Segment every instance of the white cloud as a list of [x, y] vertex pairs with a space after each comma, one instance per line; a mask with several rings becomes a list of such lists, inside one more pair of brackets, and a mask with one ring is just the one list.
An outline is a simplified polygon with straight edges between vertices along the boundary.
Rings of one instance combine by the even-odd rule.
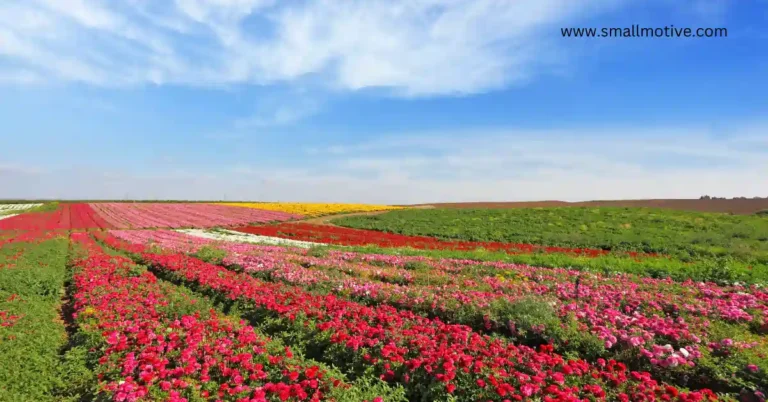
[[167, 83], [200, 86], [242, 84], [269, 84], [311, 79], [342, 91], [382, 87], [402, 96], [475, 93], [495, 89], [527, 79], [566, 50], [554, 48], [542, 31], [565, 22], [601, 12], [621, 0], [590, 0], [577, 3], [567, 0], [514, 1], [510, 0], [402, 0], [277, 2], [272, 0], [177, 0], [170, 2], [71, 0], [33, 0], [0, 6], [0, 57], [17, 63], [21, 69], [35, 71], [51, 80], [77, 81], [100, 86], [118, 86]]
[[697, 127], [586, 129], [574, 130], [528, 131], [499, 129], [441, 133], [413, 133], [340, 148], [315, 149], [304, 161], [286, 166], [278, 164], [240, 165], [219, 168], [155, 169], [153, 174], [137, 174], [128, 170], [97, 174], [94, 169], [37, 171], [30, 168], [0, 168], [0, 185], [10, 197], [36, 197], [47, 194], [73, 198], [139, 198], [277, 200], [394, 203], [412, 203], [446, 201], [503, 201], [557, 199], [571, 201], [597, 199], [696, 198], [704, 194], [719, 196], [768, 196], [768, 147], [743, 145], [764, 144], [768, 124], [757, 123], [731, 128], [729, 137], [717, 137], [710, 129]]

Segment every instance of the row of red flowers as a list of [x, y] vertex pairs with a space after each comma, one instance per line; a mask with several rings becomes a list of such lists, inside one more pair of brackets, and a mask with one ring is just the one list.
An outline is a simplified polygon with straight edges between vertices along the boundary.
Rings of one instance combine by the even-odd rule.
[[[152, 274], [136, 267], [130, 259], [105, 255], [86, 234], [76, 233], [71, 238], [88, 250], [88, 257], [74, 261], [75, 318], [81, 332], [92, 335], [83, 338], [98, 338], [97, 345], [89, 345], [91, 352], [99, 355], [97, 371], [102, 392], [116, 401], [156, 400], [181, 401], [206, 399], [254, 402], [272, 400], [311, 401], [328, 400], [328, 393], [335, 388], [349, 386], [338, 379], [327, 375], [326, 370], [295, 357], [289, 348], [280, 346], [257, 332], [251, 327], [218, 315], [212, 310], [197, 310], [196, 301], [169, 284], [158, 282]], [[183, 314], [179, 311], [196, 310], [195, 314]]]
[[[295, 287], [261, 281], [246, 274], [236, 273], [182, 254], [158, 254], [144, 251], [139, 253], [142, 261], [202, 290], [250, 305], [258, 313], [283, 322], [286, 328], [300, 332], [292, 336], [308, 340], [330, 362], [353, 372], [363, 372], [369, 368], [388, 381], [404, 384], [412, 400], [445, 400], [451, 393], [464, 400], [521, 400], [527, 398], [540, 398], [546, 401], [594, 399], [631, 400], [677, 399], [684, 400], [716, 399], [709, 389], [688, 393], [658, 383], [648, 373], [628, 371], [624, 364], [600, 359], [594, 366], [582, 360], [567, 360], [553, 352], [551, 345], [543, 345], [537, 350], [477, 333], [467, 326], [447, 324], [437, 319], [426, 318], [409, 311], [400, 311], [388, 305], [368, 306], [331, 295], [316, 295]], [[114, 247], [123, 248], [126, 244], [108, 237], [107, 242]], [[141, 247], [129, 246], [136, 253]]]
[[[242, 227], [234, 230], [244, 233], [329, 244], [352, 246], [358, 246], [375, 245], [385, 247], [407, 247], [430, 250], [473, 250], [481, 248], [491, 251], [502, 251], [515, 254], [539, 252], [552, 253], [562, 253], [592, 257], [596, 257], [609, 254], [608, 250], [544, 246], [529, 244], [480, 241], [460, 241], [440, 240], [435, 238], [423, 236], [412, 236], [367, 230], [301, 223], [284, 223], [275, 225]], [[628, 252], [631, 257], [651, 256], [651, 254]]]
[[112, 226], [102, 219], [88, 204], [82, 203], [77, 203], [71, 204], [65, 203], [61, 203], [55, 211], [51, 211], [35, 213], [26, 213], [0, 220], [0, 230], [46, 231], [59, 230], [85, 229], [102, 228], [111, 228]]

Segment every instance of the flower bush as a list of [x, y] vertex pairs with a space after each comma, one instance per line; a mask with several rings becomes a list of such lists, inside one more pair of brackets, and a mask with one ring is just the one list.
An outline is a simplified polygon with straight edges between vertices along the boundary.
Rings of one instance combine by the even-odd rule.
[[[215, 400], [220, 401], [282, 401], [361, 400], [346, 398], [345, 394], [373, 399], [377, 395], [369, 395], [376, 387], [367, 390], [347, 384], [341, 375], [331, 374], [329, 370], [295, 356], [290, 349], [263, 336], [252, 327], [217, 313], [169, 284], [160, 282], [151, 274], [137, 267], [127, 258], [104, 254], [86, 234], [73, 234], [73, 240], [88, 250], [88, 256], [74, 261], [75, 274], [73, 279], [75, 318], [81, 333], [79, 338], [85, 340], [89, 351], [98, 362], [97, 371], [100, 384], [98, 393], [116, 401], [156, 400], [177, 401]], [[394, 393], [391, 401], [400, 399]]]
[[[660, 384], [647, 373], [631, 371], [622, 363], [611, 360], [601, 360], [592, 365], [580, 359], [568, 360], [553, 352], [552, 345], [543, 344], [537, 349], [516, 345], [503, 339], [481, 334], [464, 325], [449, 324], [385, 305], [368, 306], [331, 295], [317, 295], [295, 287], [261, 281], [246, 274], [234, 272], [180, 253], [157, 253], [145, 251], [138, 254], [143, 262], [172, 277], [211, 295], [244, 303], [261, 319], [267, 319], [280, 328], [280, 333], [293, 333], [289, 338], [302, 339], [325, 360], [349, 372], [362, 373], [372, 370], [384, 380], [405, 385], [410, 399], [445, 400], [450, 394], [466, 400], [508, 400], [538, 397], [547, 400], [578, 400], [582, 398], [634, 400], [659, 397], [695, 400], [715, 398], [711, 391], [682, 392], [674, 387]], [[112, 246], [123, 248], [122, 242], [106, 238]]]
[[[113, 232], [140, 245], [150, 241], [166, 249], [191, 253], [212, 245], [226, 254], [220, 261], [262, 278], [338, 295], [370, 305], [386, 304], [450, 322], [468, 325], [476, 331], [500, 333], [518, 342], [534, 346], [544, 342], [551, 343], [559, 352], [595, 360], [599, 358], [616, 359], [634, 368], [649, 371], [659, 378], [682, 385], [714, 387], [720, 391], [735, 392], [741, 387], [756, 389], [766, 382], [765, 372], [746, 369], [749, 364], [765, 366], [766, 341], [761, 335], [768, 315], [768, 294], [756, 287], [731, 286], [727, 287], [703, 283], [682, 283], [621, 275], [601, 276], [560, 269], [545, 269], [509, 264], [454, 260], [433, 260], [420, 257], [403, 257], [331, 251], [317, 257], [310, 251], [240, 244], [218, 243], [171, 233], [151, 231], [142, 232]], [[729, 344], [728, 354], [719, 350], [722, 341], [729, 338], [741, 339], [738, 343]], [[529, 312], [542, 303], [550, 313], [535, 316]]]

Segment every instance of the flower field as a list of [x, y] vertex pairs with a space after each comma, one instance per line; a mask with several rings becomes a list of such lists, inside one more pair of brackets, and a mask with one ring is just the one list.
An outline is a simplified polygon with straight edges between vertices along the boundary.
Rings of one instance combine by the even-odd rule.
[[225, 205], [252, 208], [290, 213], [291, 214], [301, 215], [305, 217], [312, 217], [337, 214], [363, 212], [386, 211], [391, 210], [404, 209], [402, 207], [382, 205], [360, 204], [326, 203], [304, 203], [280, 202], [274, 203], [266, 202], [264, 203], [221, 203]]
[[300, 218], [299, 215], [284, 212], [261, 209], [243, 208], [238, 208], [222, 205], [190, 203], [94, 203], [90, 206], [107, 222], [114, 227], [118, 228], [187, 227], [205, 227], [242, 225], [252, 223], [262, 223], [274, 221], [282, 221]]
[[[337, 227], [297, 223], [265, 226], [259, 226], [236, 228], [239, 232], [328, 244], [334, 244], [356, 246], [375, 245], [385, 247], [408, 247], [422, 249], [472, 250], [482, 248], [493, 251], [503, 251], [513, 253], [529, 253], [541, 251], [547, 253], [562, 253], [595, 257], [608, 254], [606, 250], [582, 248], [552, 247], [515, 243], [487, 242], [457, 241], [446, 241], [424, 236], [408, 236], [374, 231], [370, 231]], [[641, 255], [630, 251], [629, 256], [637, 257]]]
[[[555, 351], [618, 361], [630, 367], [644, 369], [670, 382], [686, 377], [686, 383], [706, 383], [719, 390], [732, 388], [742, 381], [755, 385], [768, 381], [764, 373], [748, 368], [767, 364], [768, 342], [761, 336], [767, 329], [760, 327], [768, 315], [767, 293], [755, 288], [723, 287], [712, 284], [676, 283], [670, 281], [589, 275], [563, 269], [551, 270], [508, 264], [479, 264], [473, 261], [399, 257], [332, 251], [323, 256], [314, 256], [300, 249], [224, 243], [167, 231], [112, 231], [112, 235], [136, 245], [154, 245], [173, 252], [192, 253], [211, 247], [224, 251], [220, 261], [226, 266], [234, 266], [261, 279], [314, 291], [319, 290], [368, 305], [385, 305], [467, 326], [481, 333], [498, 333], [523, 344], [536, 345], [545, 342], [554, 346]], [[715, 373], [720, 378], [737, 377], [735, 384], [712, 378]], [[539, 313], [540, 317], [525, 317], [532, 311]], [[728, 372], [734, 365], [741, 368]]]
[[[130, 246], [106, 237], [105, 241], [117, 248], [134, 252], [137, 258], [170, 278], [210, 294], [233, 300], [240, 300], [254, 310], [254, 314], [282, 322], [282, 327], [298, 332], [295, 336], [307, 339], [311, 346], [322, 350], [320, 357], [350, 372], [364, 372], [373, 369], [383, 380], [404, 385], [411, 400], [444, 400], [451, 394], [467, 400], [501, 400], [537, 397], [549, 400], [575, 400], [585, 396], [600, 399], [637, 400], [658, 396], [703, 400], [715, 396], [707, 389], [686, 393], [672, 386], [660, 384], [647, 373], [630, 371], [624, 363], [600, 360], [591, 365], [583, 360], [567, 360], [552, 351], [552, 346], [545, 344], [536, 349], [474, 331], [468, 326], [445, 323], [387, 305], [368, 305], [332, 295], [319, 295], [307, 292], [300, 287], [261, 281], [246, 273], [239, 273], [178, 253], [154, 253], [142, 247]], [[294, 325], [298, 321], [308, 320], [312, 325]]]
[[231, 230], [221, 229], [215, 231], [211, 231], [200, 229], [177, 229], [178, 232], [187, 234], [193, 236], [214, 240], [233, 242], [251, 243], [277, 245], [307, 248], [324, 245], [324, 244], [267, 236], [263, 236], [239, 232]]
[[[41, 401], [368, 401], [694, 401], [717, 400], [765, 401], [768, 383], [768, 292], [756, 277], [745, 283], [696, 281], [696, 265], [673, 256], [624, 251], [479, 240], [452, 240], [292, 222], [271, 223], [302, 218], [285, 212], [200, 203], [59, 203], [54, 209], [24, 213], [0, 221], [0, 400]], [[659, 275], [652, 264], [665, 264], [680, 273], [677, 277]], [[627, 260], [646, 268], [633, 270], [630, 265], [607, 268], [610, 263]], [[526, 258], [540, 258], [553, 264], [523, 264]], [[562, 261], [586, 262], [587, 266], [566, 264]]]
[[98, 215], [88, 204], [80, 203], [72, 204], [59, 204], [55, 210], [20, 214], [8, 219], [0, 220], [0, 230], [19, 230], [28, 231], [51, 230], [93, 229], [104, 228], [111, 228], [112, 226]]
[[[332, 220], [335, 224], [352, 228], [373, 230], [412, 236], [427, 236], [447, 240], [537, 244], [551, 246], [585, 248], [625, 252], [655, 253], [669, 257], [675, 265], [693, 264], [698, 272], [692, 277], [701, 280], [768, 283], [768, 220], [758, 214], [748, 215], [736, 215], [643, 208], [560, 208], [480, 209], [406, 209], [373, 216], [353, 216]], [[675, 269], [666, 269], [665, 275], [676, 276]]]

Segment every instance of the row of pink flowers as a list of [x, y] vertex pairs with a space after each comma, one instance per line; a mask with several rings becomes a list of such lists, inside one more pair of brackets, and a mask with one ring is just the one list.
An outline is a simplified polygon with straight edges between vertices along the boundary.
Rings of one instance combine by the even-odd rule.
[[252, 223], [262, 223], [274, 221], [283, 221], [301, 218], [301, 216], [282, 212], [204, 203], [91, 203], [91, 207], [97, 211], [101, 217], [113, 227], [118, 228], [142, 228], [165, 227], [173, 228], [190, 227], [236, 226]]

